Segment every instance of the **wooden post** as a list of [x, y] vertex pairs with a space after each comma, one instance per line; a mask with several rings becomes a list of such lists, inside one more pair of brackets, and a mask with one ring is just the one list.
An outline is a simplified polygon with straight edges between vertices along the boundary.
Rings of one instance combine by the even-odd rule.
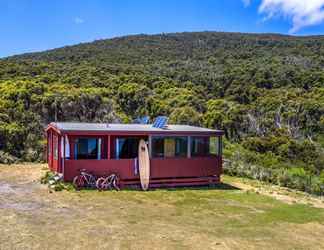
[[102, 147], [101, 142], [102, 144], [102, 139], [100, 138], [98, 138], [98, 145], [97, 156], [97, 160], [101, 160], [101, 151]]
[[148, 146], [149, 154], [149, 158], [152, 158], [152, 137], [150, 134], [148, 137], [149, 141]]
[[115, 158], [118, 159], [119, 159], [119, 140], [117, 136], [116, 140], [115, 153]]
[[64, 178], [65, 163], [66, 151], [66, 145], [65, 134], [63, 134], [63, 159], [62, 163], [63, 163], [62, 167], [62, 171], [63, 177]]
[[56, 139], [57, 137], [57, 167], [56, 172], [59, 172], [61, 170], [62, 166], [62, 157], [61, 150], [62, 150], [61, 148], [62, 144], [61, 146], [62, 142], [61, 144], [61, 135], [57, 134]]
[[191, 158], [191, 138], [189, 135], [187, 138], [187, 158]]
[[107, 159], [111, 159], [111, 136], [109, 135], [108, 134], [107, 145], [108, 143], [107, 148]]

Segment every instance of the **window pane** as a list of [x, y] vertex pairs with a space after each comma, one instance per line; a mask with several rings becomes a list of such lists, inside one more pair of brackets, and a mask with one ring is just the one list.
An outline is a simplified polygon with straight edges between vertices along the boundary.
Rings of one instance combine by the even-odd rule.
[[54, 143], [53, 144], [54, 150], [53, 148], [54, 152], [54, 159], [57, 160], [58, 158], [58, 138], [59, 137], [55, 136], [53, 138]]
[[213, 137], [191, 137], [191, 154], [194, 158], [195, 157], [215, 156], [220, 155], [221, 151], [220, 146], [220, 138], [215, 136], [211, 136]]
[[206, 156], [208, 155], [209, 147], [209, 138], [207, 137], [192, 137], [191, 140], [191, 156], [195, 157], [196, 156]]
[[48, 137], [47, 149], [48, 155], [49, 157], [51, 154], [51, 134], [49, 134]]
[[182, 157], [186, 157], [188, 152], [187, 153], [188, 147], [188, 138], [186, 137], [176, 137], [175, 139], [176, 145], [175, 143], [176, 149], [175, 148], [176, 154], [176, 156]]
[[162, 137], [152, 137], [152, 156], [155, 157], [186, 157], [187, 155], [187, 137], [164, 137], [160, 136]]
[[209, 154], [212, 155], [218, 155], [219, 151], [219, 137], [210, 137], [209, 142]]
[[97, 159], [98, 157], [98, 139], [96, 138], [79, 138], [76, 140], [75, 149], [75, 159]]
[[174, 157], [175, 155], [175, 139], [173, 138], [164, 138], [164, 157]]
[[117, 138], [117, 158], [122, 159], [130, 159], [138, 157], [138, 150], [139, 140], [142, 138], [132, 137], [119, 137], [121, 138]]
[[153, 137], [152, 140], [152, 156], [155, 157], [164, 157], [164, 139], [161, 137]]

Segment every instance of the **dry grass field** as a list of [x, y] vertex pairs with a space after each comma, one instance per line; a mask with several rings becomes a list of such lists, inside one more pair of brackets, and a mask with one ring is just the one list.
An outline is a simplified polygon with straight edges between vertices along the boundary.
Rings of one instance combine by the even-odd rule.
[[224, 184], [215, 188], [154, 190], [147, 192], [127, 190], [119, 192], [98, 192], [94, 190], [77, 191], [66, 191], [49, 193], [45, 185], [40, 184], [39, 180], [45, 169], [45, 165], [16, 165], [8, 166], [0, 165], [0, 249], [192, 249], [324, 249], [324, 214], [323, 201], [303, 194], [277, 188], [238, 178], [224, 177]]

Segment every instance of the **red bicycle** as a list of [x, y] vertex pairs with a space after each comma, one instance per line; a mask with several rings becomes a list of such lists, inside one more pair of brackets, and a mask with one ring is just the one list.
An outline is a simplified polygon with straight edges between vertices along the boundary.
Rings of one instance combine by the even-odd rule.
[[96, 186], [99, 191], [108, 190], [108, 189], [110, 190], [114, 189], [118, 191], [120, 190], [119, 185], [119, 178], [117, 174], [110, 174], [110, 175], [106, 177], [102, 177], [98, 178], [96, 182]]
[[80, 169], [80, 174], [74, 177], [73, 182], [74, 187], [78, 190], [82, 188], [95, 188], [96, 186], [96, 177], [90, 173], [86, 170], [84, 169]]

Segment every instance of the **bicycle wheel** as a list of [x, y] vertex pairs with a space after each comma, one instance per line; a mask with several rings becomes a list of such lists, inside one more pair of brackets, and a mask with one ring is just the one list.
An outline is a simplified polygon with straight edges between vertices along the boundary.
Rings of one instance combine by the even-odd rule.
[[119, 177], [116, 175], [115, 174], [112, 181], [112, 185], [115, 190], [120, 191], [119, 184]]
[[96, 184], [96, 188], [100, 191], [102, 191], [106, 189], [106, 184], [105, 186], [106, 178], [102, 177], [101, 177], [97, 179]]
[[89, 181], [88, 186], [91, 188], [96, 188], [96, 180], [97, 182], [96, 177], [92, 176], [91, 176]]
[[85, 186], [85, 181], [83, 176], [79, 175], [77, 176], [75, 176], [73, 180], [73, 185], [75, 188], [75, 189], [79, 190]]

